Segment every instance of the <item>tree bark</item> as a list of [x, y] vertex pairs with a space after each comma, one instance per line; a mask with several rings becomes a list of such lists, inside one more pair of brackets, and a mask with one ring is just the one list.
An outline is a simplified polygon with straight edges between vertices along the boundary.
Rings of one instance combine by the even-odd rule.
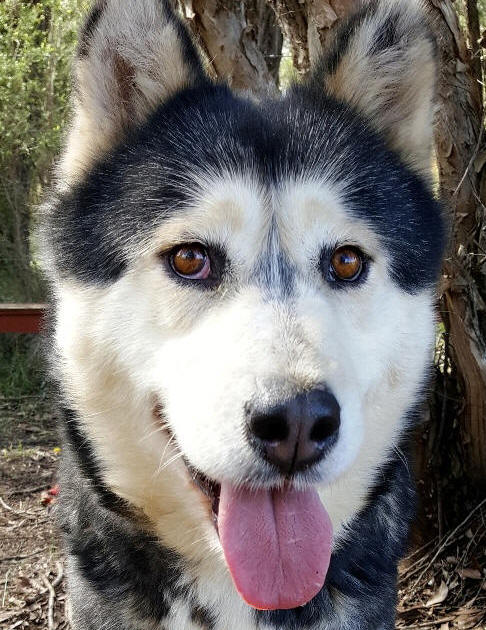
[[310, 68], [317, 60], [322, 51], [328, 47], [331, 41], [336, 27], [344, 17], [356, 9], [356, 0], [267, 0], [274, 10], [283, 33], [291, 48], [294, 66], [301, 75], [306, 75]]
[[485, 240], [484, 236], [485, 216], [482, 199], [485, 161], [481, 90], [451, 0], [429, 0], [441, 59], [441, 70], [439, 82], [439, 103], [436, 132], [436, 141], [441, 195], [451, 210], [452, 228], [451, 243], [444, 267], [444, 280], [441, 306], [452, 359], [464, 399], [463, 408], [459, 412], [465, 471], [470, 477], [484, 480], [486, 476], [486, 325]]
[[268, 3], [274, 11], [283, 34], [290, 47], [292, 54], [293, 66], [300, 74], [305, 75], [308, 71], [310, 66], [307, 33], [308, 24], [307, 19], [307, 7], [305, 3], [298, 0], [268, 0]]
[[466, 10], [468, 27], [469, 43], [472, 53], [471, 67], [478, 81], [482, 81], [482, 74], [483, 76], [481, 59], [480, 36], [480, 24], [477, 0], [466, 0]]
[[272, 11], [263, 0], [246, 0], [242, 3], [235, 0], [181, 0], [184, 15], [207, 57], [209, 71], [213, 76], [226, 79], [234, 90], [250, 90], [256, 94], [277, 93], [278, 77], [283, 38]]

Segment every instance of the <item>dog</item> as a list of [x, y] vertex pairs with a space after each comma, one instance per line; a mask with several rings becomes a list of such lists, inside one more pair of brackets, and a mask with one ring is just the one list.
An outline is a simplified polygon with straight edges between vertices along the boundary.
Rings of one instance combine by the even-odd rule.
[[280, 98], [255, 100], [207, 77], [195, 44], [167, 0], [100, 0], [94, 5], [81, 32], [76, 59], [72, 118], [54, 187], [40, 217], [40, 247], [52, 294], [51, 373], [61, 395], [63, 448], [58, 515], [66, 550], [71, 622], [74, 630], [210, 630], [393, 629], [398, 562], [405, 552], [416, 501], [409, 454], [410, 431], [418, 421], [429, 377], [435, 329], [434, 296], [446, 234], [442, 209], [430, 191], [437, 53], [421, 0], [371, 0], [346, 21], [332, 46], [304, 81], [289, 88]]

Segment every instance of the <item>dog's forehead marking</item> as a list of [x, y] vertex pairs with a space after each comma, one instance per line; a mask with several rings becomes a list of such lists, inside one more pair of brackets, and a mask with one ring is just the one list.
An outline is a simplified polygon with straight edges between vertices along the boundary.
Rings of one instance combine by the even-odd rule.
[[195, 177], [195, 189], [191, 197], [191, 203], [168, 219], [158, 228], [151, 242], [151, 249], [192, 240], [221, 245], [229, 249], [231, 253], [243, 253], [256, 255], [266, 238], [269, 220], [268, 206], [264, 191], [253, 177], [228, 173], [224, 176], [202, 177]]
[[345, 184], [336, 185], [323, 179], [312, 178], [288, 179], [263, 185], [256, 176], [249, 172], [245, 174], [226, 173], [225, 175], [197, 177], [195, 181], [197, 187], [188, 206], [165, 221], [157, 230], [151, 242], [150, 250], [159, 249], [163, 246], [193, 240], [220, 244], [228, 250], [229, 255], [245, 261], [249, 268], [255, 265], [261, 266], [261, 259], [265, 257], [287, 273], [289, 266], [296, 265], [304, 269], [308, 264], [310, 258], [315, 258], [322, 246], [349, 243], [360, 245], [373, 255], [379, 255], [383, 250], [376, 235], [363, 220], [352, 216], [345, 204]]
[[363, 220], [352, 216], [350, 209], [346, 207], [345, 196], [346, 183], [342, 181], [339, 185], [320, 179], [309, 178], [285, 182], [278, 190], [278, 210], [276, 214], [282, 248], [290, 253], [297, 264], [304, 265], [310, 256], [315, 256], [323, 245], [353, 244], [363, 247], [369, 253], [377, 256], [383, 251], [376, 235]]

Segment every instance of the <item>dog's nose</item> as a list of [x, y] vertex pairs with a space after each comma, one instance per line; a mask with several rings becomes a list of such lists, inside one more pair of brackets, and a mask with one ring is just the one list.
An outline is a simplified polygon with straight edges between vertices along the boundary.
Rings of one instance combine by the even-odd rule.
[[287, 475], [305, 469], [322, 459], [337, 439], [340, 423], [340, 407], [334, 395], [327, 389], [315, 389], [302, 393], [287, 401], [264, 411], [254, 410], [250, 412], [248, 421], [250, 440], [271, 464], [275, 465], [282, 473]]

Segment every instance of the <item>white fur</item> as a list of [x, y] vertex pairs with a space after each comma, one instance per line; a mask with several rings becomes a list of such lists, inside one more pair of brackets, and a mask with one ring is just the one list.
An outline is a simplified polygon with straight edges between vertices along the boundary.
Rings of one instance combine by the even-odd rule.
[[[330, 177], [289, 179], [273, 189], [263, 189], [252, 176], [191, 174], [201, 191], [190, 206], [179, 210], [142, 242], [125, 244], [130, 267], [115, 283], [102, 287], [54, 278], [57, 301], [55, 342], [60, 380], [102, 465], [102, 475], [109, 488], [145, 512], [160, 540], [189, 559], [197, 575], [195, 599], [219, 612], [217, 630], [229, 630], [237, 618], [239, 630], [253, 629], [250, 612], [233, 587], [205, 497], [192, 483], [180, 454], [214, 480], [257, 485], [257, 474], [267, 466], [250, 447], [245, 436], [245, 404], [254, 398], [272, 404], [298, 392], [326, 382], [341, 406], [341, 428], [337, 445], [319, 466], [318, 490], [334, 526], [336, 546], [343, 538], [346, 523], [360, 510], [378, 467], [388, 458], [403, 428], [404, 414], [422, 385], [433, 342], [434, 324], [431, 293], [406, 294], [390, 278], [386, 247], [369, 225], [351, 216], [343, 201], [346, 182], [332, 186]], [[88, 56], [78, 60], [76, 71], [79, 91], [74, 120], [60, 168], [61, 181], [67, 187], [122, 138], [128, 126], [140, 124], [159, 103], [193, 80], [172, 27], [153, 0], [108, 1], [106, 12], [94, 31]], [[403, 54], [393, 49], [374, 59], [369, 52], [380, 25], [392, 9], [392, 0], [382, 0], [376, 14], [358, 32], [336, 72], [322, 87], [358, 108], [387, 136], [389, 143], [420, 171], [426, 169], [431, 141], [431, 93], [415, 76], [430, 78], [434, 68], [429, 43], [421, 37]], [[179, 243], [192, 241], [217, 243], [226, 250], [231, 266], [231, 280], [215, 291], [203, 291], [176, 283], [158, 255]], [[320, 275], [317, 262], [323, 245], [356, 244], [373, 259], [367, 281], [358, 287], [334, 292]], [[272, 299], [251, 279], [255, 264], [268, 245], [270, 230], [276, 230], [268, 256], [276, 258], [277, 242], [297, 272], [295, 291], [291, 299]], [[419, 0], [396, 0], [402, 11], [398, 27], [406, 35], [416, 25]], [[171, 606], [170, 628], [175, 630], [192, 628], [186, 603]], [[137, 86], [126, 103], [120, 102], [127, 76], [118, 81], [114, 69], [119, 60]], [[175, 440], [169, 438], [154, 410], [160, 402]], [[47, 245], [44, 256], [50, 265]]]
[[[227, 598], [244, 613], [230, 580], [205, 498], [191, 482], [177, 450], [152, 415], [156, 399], [161, 401], [178, 446], [193, 465], [216, 480], [251, 483], [255, 471], [263, 466], [244, 438], [244, 404], [255, 396], [270, 402], [325, 381], [341, 404], [342, 422], [338, 444], [321, 466], [320, 494], [333, 523], [337, 545], [343, 525], [359, 510], [378, 466], [386, 459], [403, 427], [403, 414], [417, 394], [429, 361], [434, 328], [429, 292], [411, 296], [398, 288], [388, 277], [386, 253], [371, 230], [362, 221], [350, 220], [337, 192], [328, 186], [296, 181], [264, 194], [253, 182], [216, 181], [199, 203], [168, 223], [141, 252], [139, 260], [114, 284], [103, 289], [67, 283], [60, 287], [56, 340], [65, 386], [80, 413], [81, 420], [103, 464], [107, 485], [147, 513], [162, 541], [198, 564], [198, 575], [205, 575], [203, 601], [218, 601]], [[203, 292], [176, 284], [156, 255], [170, 243], [193, 239], [222, 243], [232, 261], [236, 285], [225, 292]], [[271, 217], [275, 219], [282, 246], [300, 272], [295, 301], [266, 301], [258, 287], [245, 284], [255, 261], [264, 248]], [[357, 244], [375, 258], [368, 279], [362, 287], [334, 292], [322, 280], [315, 264], [321, 246], [338, 242]]]

